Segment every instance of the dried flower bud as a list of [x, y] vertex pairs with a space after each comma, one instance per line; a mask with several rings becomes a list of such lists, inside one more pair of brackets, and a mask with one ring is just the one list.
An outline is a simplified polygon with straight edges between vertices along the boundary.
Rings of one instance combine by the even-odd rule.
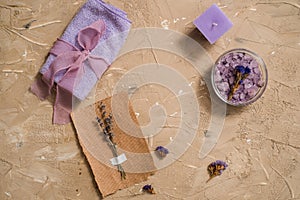
[[142, 190], [145, 192], [149, 193], [150, 194], [155, 194], [154, 188], [149, 184], [148, 184], [144, 186], [143, 186]]
[[226, 170], [226, 169], [228, 166], [226, 162], [220, 160], [216, 160], [218, 161], [213, 162], [208, 165], [207, 170], [209, 174], [210, 178], [209, 177], [208, 181], [217, 176], [221, 175], [224, 170]]
[[106, 118], [104, 119], [105, 123], [110, 124], [111, 124], [111, 119], [110, 118]]
[[106, 114], [106, 111], [103, 111], [102, 114], [102, 118], [104, 118]]
[[168, 149], [162, 146], [157, 146], [159, 147], [156, 147], [155, 151], [162, 157], [166, 157], [167, 153], [168, 155], [169, 153]]

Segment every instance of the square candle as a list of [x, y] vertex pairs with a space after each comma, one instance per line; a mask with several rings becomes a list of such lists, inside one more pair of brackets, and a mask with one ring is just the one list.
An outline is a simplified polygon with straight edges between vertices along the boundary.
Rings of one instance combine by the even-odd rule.
[[211, 44], [215, 43], [218, 38], [219, 38], [230, 29], [233, 25], [232, 23], [226, 16], [219, 7], [215, 4], [214, 4], [208, 9], [193, 22], [194, 24], [201, 32]]

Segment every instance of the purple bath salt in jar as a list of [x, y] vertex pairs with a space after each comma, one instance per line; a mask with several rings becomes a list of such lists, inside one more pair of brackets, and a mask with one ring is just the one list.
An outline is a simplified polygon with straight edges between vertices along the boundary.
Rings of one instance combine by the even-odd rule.
[[233, 49], [226, 52], [219, 57], [216, 62], [212, 69], [211, 77], [212, 83], [214, 90], [218, 97], [226, 103], [230, 105], [237, 106], [242, 106], [247, 105], [254, 102], [262, 95], [266, 88], [268, 77], [266, 66], [264, 62], [261, 57], [250, 51], [245, 49]]

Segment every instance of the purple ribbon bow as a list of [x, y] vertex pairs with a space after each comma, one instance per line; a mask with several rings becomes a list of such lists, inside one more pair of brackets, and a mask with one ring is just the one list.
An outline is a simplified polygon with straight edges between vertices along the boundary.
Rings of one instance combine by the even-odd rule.
[[[59, 124], [64, 124], [70, 122], [70, 112], [72, 111], [73, 89], [76, 82], [80, 80], [84, 74], [84, 66], [89, 66], [94, 72], [99, 79], [109, 65], [104, 59], [91, 54], [91, 52], [97, 45], [100, 38], [105, 30], [105, 25], [102, 20], [98, 20], [89, 26], [81, 30], [78, 34], [77, 42], [82, 49], [79, 49], [66, 41], [59, 39], [56, 41], [53, 47], [49, 52], [57, 57], [55, 59], [51, 64], [48, 70], [43, 75], [42, 79], [36, 81], [31, 87], [32, 92], [34, 93], [42, 100], [49, 96], [54, 85], [54, 81], [56, 81], [56, 100], [54, 105], [53, 122]], [[55, 80], [58, 74], [64, 74], [60, 80]]]

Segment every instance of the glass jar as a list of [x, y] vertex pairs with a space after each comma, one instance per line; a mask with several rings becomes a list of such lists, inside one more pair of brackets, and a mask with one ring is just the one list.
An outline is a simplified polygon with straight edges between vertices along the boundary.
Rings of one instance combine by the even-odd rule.
[[253, 52], [245, 49], [233, 49], [226, 52], [219, 57], [215, 63], [212, 69], [211, 76], [212, 85], [217, 96], [226, 103], [230, 105], [237, 106], [242, 106], [250, 104], [254, 102], [261, 97], [267, 86], [268, 76], [266, 66], [262, 58]]

